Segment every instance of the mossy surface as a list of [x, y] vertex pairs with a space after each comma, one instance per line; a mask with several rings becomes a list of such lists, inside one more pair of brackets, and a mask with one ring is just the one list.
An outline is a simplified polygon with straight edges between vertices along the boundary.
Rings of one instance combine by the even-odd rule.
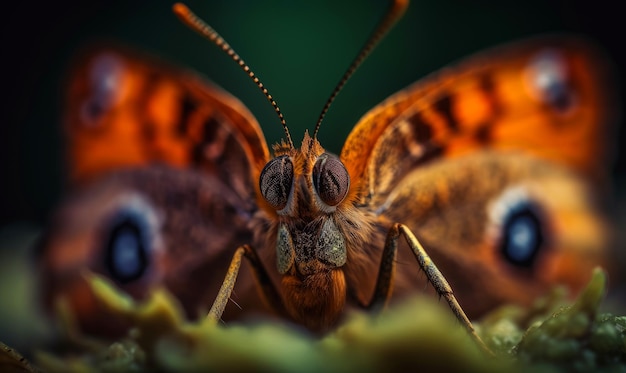
[[566, 305], [563, 293], [557, 291], [528, 308], [506, 306], [493, 311], [474, 326], [496, 357], [489, 357], [477, 347], [443, 304], [425, 296], [418, 296], [378, 314], [354, 313], [337, 329], [324, 337], [316, 337], [291, 324], [269, 321], [246, 324], [232, 323], [225, 325], [204, 320], [193, 322], [185, 320], [176, 300], [164, 290], [156, 290], [145, 302], [136, 303], [103, 279], [95, 276], [90, 279], [91, 285], [106, 306], [132, 320], [134, 328], [126, 338], [112, 343], [79, 337], [82, 348], [72, 355], [59, 356], [44, 352], [38, 353], [35, 361], [42, 370], [48, 372], [241, 371], [301, 372], [334, 371], [376, 372], [381, 371], [423, 371], [506, 372], [525, 371], [550, 372], [593, 371], [626, 372], [626, 317], [600, 313], [598, 309], [606, 291], [606, 274], [598, 269], [587, 287], [573, 304]]

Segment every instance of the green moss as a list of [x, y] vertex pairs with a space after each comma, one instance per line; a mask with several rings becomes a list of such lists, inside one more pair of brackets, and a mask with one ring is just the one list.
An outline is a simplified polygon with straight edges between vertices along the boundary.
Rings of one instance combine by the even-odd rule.
[[606, 292], [606, 273], [596, 268], [592, 279], [587, 287], [580, 295], [573, 305], [561, 309], [553, 314], [544, 321], [529, 328], [516, 348], [518, 358], [521, 362], [548, 365], [567, 371], [585, 371], [603, 369], [622, 371], [626, 371], [626, 349], [625, 345], [626, 337], [623, 326], [620, 329], [620, 318], [610, 315], [598, 315], [598, 308]]
[[295, 326], [285, 323], [268, 321], [251, 324], [237, 324], [219, 325], [202, 320], [194, 322], [186, 321], [176, 300], [163, 290], [156, 290], [145, 302], [136, 303], [103, 279], [90, 274], [92, 288], [107, 307], [132, 320], [134, 328], [125, 339], [69, 357], [58, 357], [48, 354], [39, 354], [37, 362], [46, 371], [80, 372], [155, 371], [269, 371], [276, 372], [299, 371], [351, 371], [368, 372], [405, 370], [438, 371], [493, 372], [538, 371], [542, 372], [597, 371], [626, 372], [626, 317], [597, 313], [606, 290], [606, 274], [597, 269], [589, 285], [572, 305], [564, 306], [565, 299], [562, 292], [555, 292], [527, 309], [509, 306], [494, 310], [476, 325], [477, 331], [497, 356], [488, 358], [468, 336], [444, 305], [430, 298], [418, 296], [377, 315], [358, 312], [352, 314], [333, 332], [319, 339]]

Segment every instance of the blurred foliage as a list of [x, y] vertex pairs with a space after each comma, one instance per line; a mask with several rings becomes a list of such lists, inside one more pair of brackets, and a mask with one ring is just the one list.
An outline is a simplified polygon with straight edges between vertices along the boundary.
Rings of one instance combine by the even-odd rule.
[[112, 343], [81, 336], [69, 325], [67, 331], [76, 346], [73, 354], [60, 356], [45, 352], [36, 353], [36, 362], [46, 372], [240, 371], [268, 371], [277, 372], [300, 371], [352, 371], [367, 372], [390, 371], [437, 371], [494, 372], [499, 371], [580, 372], [597, 371], [626, 372], [626, 317], [600, 313], [598, 309], [606, 292], [606, 273], [597, 268], [590, 283], [573, 304], [566, 306], [565, 292], [557, 290], [528, 308], [506, 306], [495, 310], [475, 325], [480, 335], [495, 353], [496, 357], [488, 357], [475, 344], [443, 305], [428, 297], [418, 296], [377, 315], [360, 312], [353, 313], [334, 331], [323, 337], [314, 336], [296, 326], [275, 321], [266, 321], [249, 324], [234, 323], [223, 325], [206, 320], [186, 321], [175, 299], [163, 289], [155, 290], [147, 300], [139, 304], [101, 277], [89, 275], [92, 288], [104, 306], [132, 320], [134, 327], [124, 339]]

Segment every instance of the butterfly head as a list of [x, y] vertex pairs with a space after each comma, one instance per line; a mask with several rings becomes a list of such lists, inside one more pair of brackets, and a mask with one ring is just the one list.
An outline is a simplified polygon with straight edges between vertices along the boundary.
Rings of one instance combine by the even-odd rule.
[[306, 132], [301, 149], [290, 148], [285, 142], [274, 147], [276, 157], [269, 161], [261, 173], [259, 181], [260, 192], [267, 203], [275, 210], [278, 217], [277, 251], [279, 273], [284, 274], [294, 271], [305, 276], [314, 273], [316, 268], [340, 268], [346, 261], [346, 247], [342, 234], [334, 220], [334, 214], [344, 201], [350, 188], [350, 179], [346, 168], [339, 158], [325, 151], [317, 139], [311, 138]]
[[[347, 260], [347, 245], [346, 238], [342, 230], [342, 212], [351, 205], [346, 198], [350, 189], [350, 179], [347, 169], [338, 157], [327, 152], [323, 149], [318, 140], [305, 133], [301, 149], [295, 149], [284, 143], [278, 144], [274, 147], [275, 157], [267, 163], [259, 177], [259, 189], [262, 197], [276, 214], [276, 230], [275, 243], [278, 272], [282, 275], [282, 286], [285, 293], [291, 295], [285, 297], [287, 310], [298, 320], [311, 320], [305, 315], [315, 309], [324, 309], [322, 313], [331, 319], [342, 309], [345, 298], [346, 285], [342, 268]], [[317, 289], [332, 289], [332, 294], [320, 304]], [[313, 320], [327, 326], [328, 320]], [[319, 325], [308, 325], [314, 329]]]

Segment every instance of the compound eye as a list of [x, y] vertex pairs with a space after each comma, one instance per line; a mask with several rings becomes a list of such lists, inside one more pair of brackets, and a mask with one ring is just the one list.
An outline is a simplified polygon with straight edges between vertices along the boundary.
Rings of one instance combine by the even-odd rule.
[[324, 153], [317, 160], [314, 166], [312, 175], [313, 185], [320, 199], [329, 206], [337, 206], [346, 196], [350, 186], [350, 178], [347, 170], [339, 158], [330, 154]]
[[105, 259], [106, 267], [113, 279], [123, 284], [134, 281], [142, 277], [149, 265], [150, 259], [149, 254], [151, 254], [149, 225], [141, 215], [134, 213], [121, 213], [114, 221], [110, 228], [105, 249]]
[[283, 209], [287, 204], [292, 185], [294, 175], [293, 168], [293, 164], [289, 156], [285, 155], [273, 159], [266, 164], [260, 175], [260, 190], [262, 195], [269, 204], [277, 210]]

